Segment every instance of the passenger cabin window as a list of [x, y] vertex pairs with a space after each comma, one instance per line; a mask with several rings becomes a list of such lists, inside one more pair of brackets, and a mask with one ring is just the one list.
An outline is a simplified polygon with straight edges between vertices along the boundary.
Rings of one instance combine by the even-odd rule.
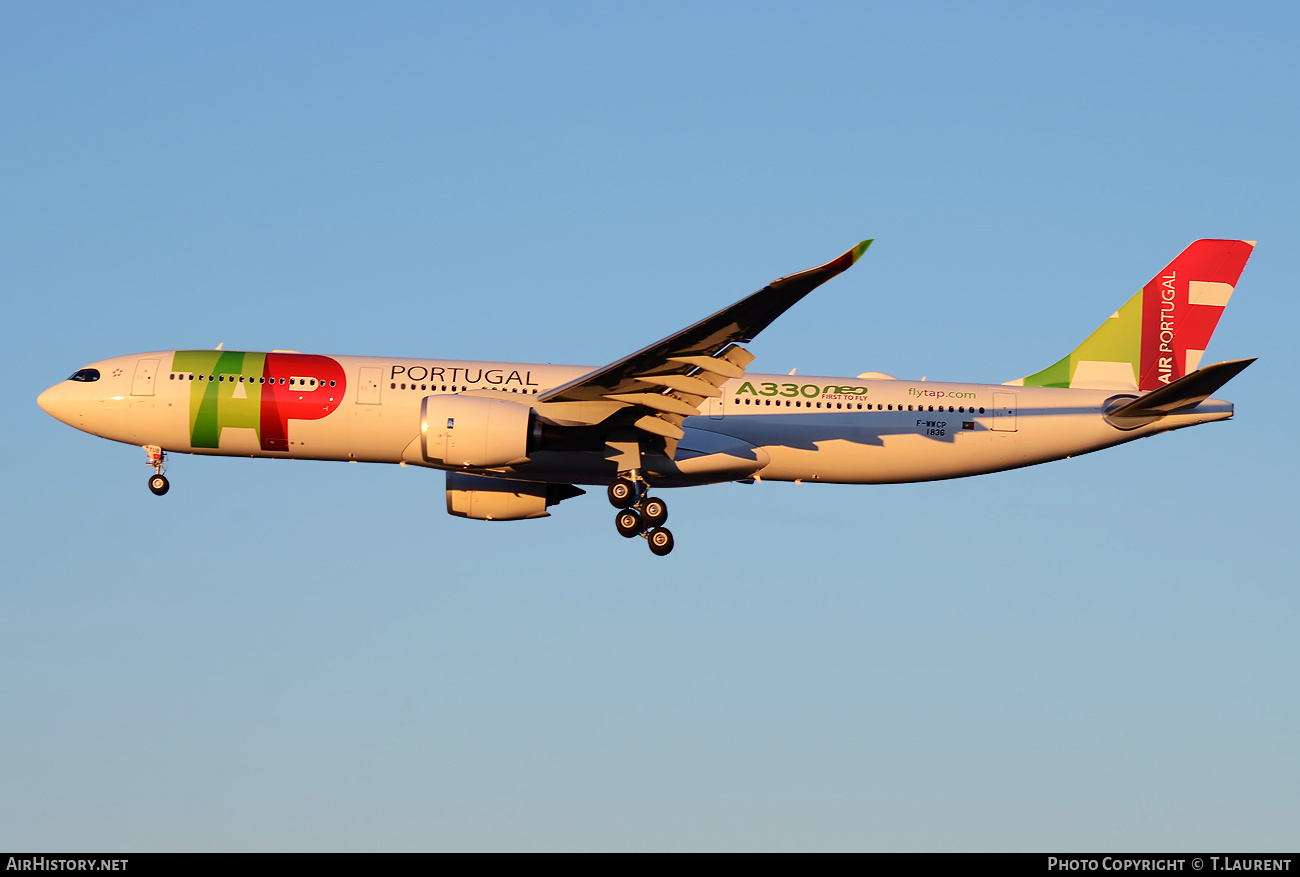
[[68, 380], [83, 382], [94, 382], [99, 380], [101, 376], [99, 370], [92, 368], [83, 368], [73, 373]]

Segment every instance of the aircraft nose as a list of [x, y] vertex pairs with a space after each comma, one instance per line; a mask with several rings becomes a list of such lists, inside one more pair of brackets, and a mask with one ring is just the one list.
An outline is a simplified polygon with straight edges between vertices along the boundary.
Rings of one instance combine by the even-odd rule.
[[54, 394], [56, 387], [52, 387], [39, 394], [37, 401], [39, 406], [47, 413], [53, 415], [52, 407], [54, 403]]
[[73, 415], [70, 404], [71, 400], [67, 388], [61, 383], [50, 387], [39, 395], [37, 400], [38, 404], [44, 411], [62, 422], [69, 423]]

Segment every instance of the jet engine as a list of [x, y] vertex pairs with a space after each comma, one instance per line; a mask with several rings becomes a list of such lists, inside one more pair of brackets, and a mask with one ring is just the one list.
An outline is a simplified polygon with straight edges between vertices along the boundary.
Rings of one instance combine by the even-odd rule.
[[449, 471], [446, 475], [447, 510], [450, 515], [480, 520], [519, 520], [549, 516], [547, 508], [565, 499], [584, 494], [583, 490], [567, 484], [555, 484], [504, 479]]
[[424, 398], [421, 415], [422, 452], [426, 460], [436, 464], [461, 467], [486, 468], [501, 466], [520, 460], [540, 441], [542, 425], [532, 408], [509, 400], [457, 395], [432, 395]]

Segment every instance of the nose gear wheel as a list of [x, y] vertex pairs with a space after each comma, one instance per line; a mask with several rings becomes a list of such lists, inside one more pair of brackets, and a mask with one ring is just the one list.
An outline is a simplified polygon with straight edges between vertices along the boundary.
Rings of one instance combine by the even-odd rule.
[[147, 458], [146, 463], [155, 469], [155, 474], [148, 479], [148, 488], [154, 495], [161, 496], [167, 493], [169, 489], [169, 483], [164, 474], [166, 467], [166, 454], [161, 447], [154, 445], [142, 446], [146, 452]]

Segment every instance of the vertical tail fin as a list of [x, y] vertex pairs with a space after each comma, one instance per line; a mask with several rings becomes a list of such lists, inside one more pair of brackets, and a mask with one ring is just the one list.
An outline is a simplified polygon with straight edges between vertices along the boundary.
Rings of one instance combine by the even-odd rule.
[[1036, 374], [1008, 383], [1026, 386], [1141, 390], [1152, 391], [1195, 371], [1256, 242], [1207, 239], [1192, 243], [1068, 356]]

